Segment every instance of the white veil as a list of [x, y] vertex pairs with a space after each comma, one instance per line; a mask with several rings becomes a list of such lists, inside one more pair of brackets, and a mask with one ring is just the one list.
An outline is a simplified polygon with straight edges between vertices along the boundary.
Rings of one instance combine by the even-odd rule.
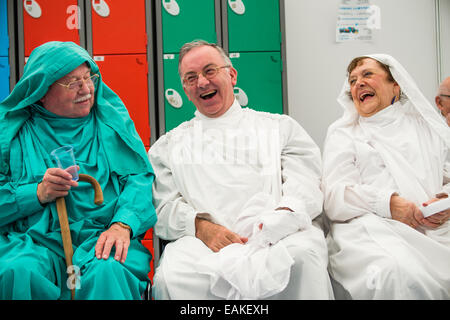
[[[425, 97], [417, 86], [413, 79], [402, 65], [395, 59], [391, 56], [386, 54], [363, 55], [376, 60], [388, 66], [394, 79], [399, 85], [402, 91], [405, 96], [430, 126], [445, 142], [448, 147], [450, 147], [450, 129], [438, 112]], [[356, 110], [353, 102], [347, 94], [350, 90], [349, 84], [346, 78], [337, 100], [344, 110], [343, 116], [330, 125], [328, 129], [327, 136], [325, 143], [326, 145], [329, 135], [335, 130], [342, 127], [348, 127], [353, 125], [358, 122], [359, 115]]]

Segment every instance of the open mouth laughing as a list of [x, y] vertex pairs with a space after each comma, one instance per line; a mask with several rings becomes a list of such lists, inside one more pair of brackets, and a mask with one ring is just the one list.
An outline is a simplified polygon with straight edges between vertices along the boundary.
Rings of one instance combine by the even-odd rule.
[[208, 100], [212, 98], [217, 94], [217, 90], [212, 90], [207, 92], [206, 92], [200, 95], [200, 98], [204, 100]]
[[361, 93], [360, 92], [359, 99], [362, 103], [363, 102], [368, 98], [370, 98], [374, 96], [375, 94], [372, 92], [368, 92], [366, 91]]

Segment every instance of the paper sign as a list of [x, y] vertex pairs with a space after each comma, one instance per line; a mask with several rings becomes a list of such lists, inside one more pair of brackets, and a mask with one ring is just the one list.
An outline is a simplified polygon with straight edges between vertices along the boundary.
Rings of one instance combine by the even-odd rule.
[[381, 29], [381, 18], [380, 7], [370, 4], [369, 0], [342, 0], [338, 10], [338, 14], [336, 28], [336, 42], [361, 41], [372, 41], [373, 34], [372, 33], [374, 29]]

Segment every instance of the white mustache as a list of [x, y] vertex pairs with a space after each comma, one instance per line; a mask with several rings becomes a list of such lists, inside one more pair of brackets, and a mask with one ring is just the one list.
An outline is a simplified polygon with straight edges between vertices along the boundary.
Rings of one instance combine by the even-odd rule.
[[91, 94], [87, 94], [87, 95], [81, 97], [75, 100], [74, 99], [74, 103], [78, 103], [89, 99], [91, 98]]

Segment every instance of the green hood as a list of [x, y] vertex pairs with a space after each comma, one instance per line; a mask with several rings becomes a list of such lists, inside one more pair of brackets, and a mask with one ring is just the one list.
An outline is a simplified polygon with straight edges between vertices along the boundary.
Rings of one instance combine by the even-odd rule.
[[144, 147], [136, 131], [133, 123], [124, 104], [120, 99], [103, 81], [97, 65], [85, 49], [71, 42], [64, 42], [52, 41], [37, 47], [31, 54], [24, 69], [24, 74], [9, 96], [0, 103], [0, 155], [0, 172], [6, 174], [9, 169], [10, 150], [11, 142], [25, 122], [31, 116], [30, 105], [37, 102], [43, 97], [54, 82], [72, 71], [84, 62], [88, 63], [93, 73], [98, 73], [100, 77], [95, 92], [95, 100], [93, 108], [96, 112], [100, 132], [105, 149], [109, 150], [108, 159], [112, 171], [122, 175], [146, 172], [153, 172]]

